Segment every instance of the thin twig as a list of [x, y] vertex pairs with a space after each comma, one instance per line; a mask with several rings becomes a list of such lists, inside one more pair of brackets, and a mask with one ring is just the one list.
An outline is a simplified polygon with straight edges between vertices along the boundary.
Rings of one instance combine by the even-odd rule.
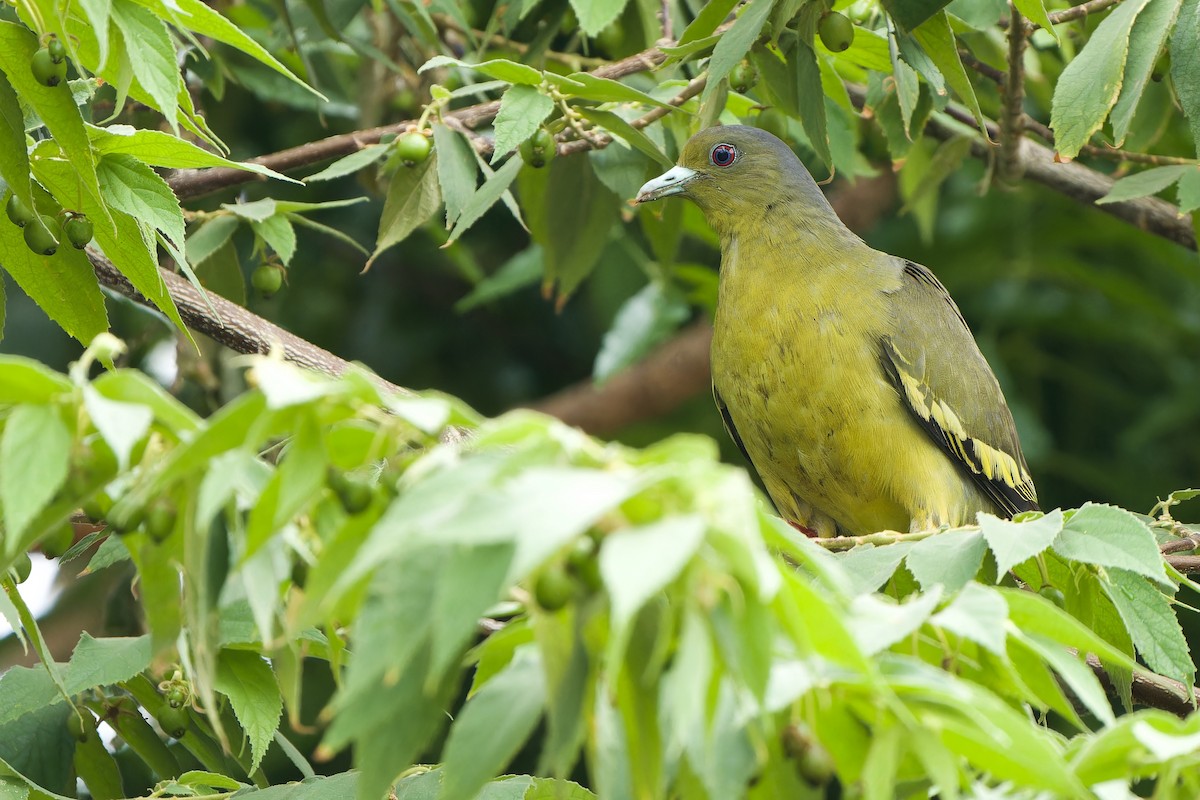
[[[663, 117], [703, 91], [706, 81], [706, 76], [701, 76], [691, 81], [673, 97], [668, 102], [671, 107], [657, 107], [631, 122], [631, 126], [641, 129]], [[560, 156], [592, 149], [599, 149], [606, 146], [612, 142], [612, 137], [606, 134], [572, 140], [559, 145], [558, 150]]]
[[[1093, 13], [1098, 13], [1118, 4], [1122, 0], [1089, 0], [1089, 1], [1073, 7], [1059, 11], [1047, 13], [1048, 18], [1052, 25], [1056, 25], [1084, 18]], [[1025, 27], [1030, 30], [1035, 29], [1042, 26], [1026, 19]], [[1002, 18], [998, 24], [1003, 28], [1009, 27], [1010, 20]]]
[[672, 3], [668, 0], [662, 0], [659, 13], [661, 23], [662, 35], [663, 40], [668, 41], [674, 40], [673, 30]]
[[1193, 574], [1200, 573], [1200, 556], [1194, 555], [1173, 555], [1165, 557], [1166, 562], [1179, 572], [1185, 574]]
[[1164, 555], [1168, 555], [1192, 551], [1200, 548], [1200, 533], [1196, 533], [1192, 532], [1175, 539], [1166, 542], [1160, 545], [1160, 552]]
[[[937, 528], [913, 532], [883, 531], [859, 536], [842, 536], [826, 538], [812, 538], [811, 541], [832, 552], [838, 552], [847, 551], [863, 545], [883, 546], [907, 542], [913, 542], [920, 541], [945, 532], [944, 528]], [[978, 526], [964, 526], [953, 530], [962, 530], [966, 531], [979, 530]]]
[[[530, 48], [528, 44], [510, 39], [498, 33], [491, 33], [473, 28], [469, 30], [460, 25], [446, 14], [435, 13], [430, 16], [439, 29], [452, 31], [465, 35], [469, 34], [479, 38], [486, 38], [491, 45], [513, 51], [523, 56], [529, 52]], [[576, 71], [598, 67], [608, 63], [606, 59], [548, 50], [543, 50], [540, 55], [545, 59], [563, 64]]]
[[[1000, 150], [997, 167], [1000, 181], [1010, 186], [1015, 185], [1023, 175], [1020, 142], [1024, 134], [1024, 53], [1027, 42], [1027, 30], [1024, 24], [1015, 24], [1010, 26], [1008, 33], [1008, 68], [1003, 89], [1004, 99], [1003, 112], [1000, 119]], [[1016, 7], [1010, 0], [1011, 19], [1019, 23], [1023, 19]]]
[[[1176, 680], [1138, 668], [1133, 671], [1131, 691], [1134, 700], [1139, 704], [1164, 710], [1185, 718], [1195, 710], [1195, 705], [1189, 697], [1188, 686]], [[1087, 665], [1105, 686], [1108, 691], [1115, 693], [1115, 685], [1098, 657], [1089, 653], [1086, 658]], [[1073, 648], [1068, 649], [1077, 656], [1079, 652]], [[1195, 697], [1195, 688], [1190, 694]]]

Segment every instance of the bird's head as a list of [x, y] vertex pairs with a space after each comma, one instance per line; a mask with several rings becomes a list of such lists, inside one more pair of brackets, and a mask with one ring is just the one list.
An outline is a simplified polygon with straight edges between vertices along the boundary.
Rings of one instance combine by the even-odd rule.
[[827, 202], [804, 166], [786, 143], [768, 132], [752, 127], [735, 125], [708, 128], [695, 134], [687, 143], [676, 166], [642, 186], [635, 200], [638, 204], [673, 196], [687, 197], [697, 203], [715, 229], [720, 232], [748, 224], [755, 225], [773, 211], [786, 209], [800, 216], [833, 214]]

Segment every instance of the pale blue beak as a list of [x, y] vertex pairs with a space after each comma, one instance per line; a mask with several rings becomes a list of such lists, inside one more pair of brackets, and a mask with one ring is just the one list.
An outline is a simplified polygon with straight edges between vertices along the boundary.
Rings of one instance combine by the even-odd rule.
[[641, 203], [648, 202], [683, 193], [689, 183], [697, 177], [698, 173], [694, 170], [682, 166], [676, 165], [663, 174], [645, 183], [640, 189], [634, 203]]

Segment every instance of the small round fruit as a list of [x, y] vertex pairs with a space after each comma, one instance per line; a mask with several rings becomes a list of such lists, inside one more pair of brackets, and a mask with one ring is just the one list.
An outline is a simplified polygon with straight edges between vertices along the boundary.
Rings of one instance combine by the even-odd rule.
[[96, 721], [89, 709], [77, 708], [67, 717], [66, 724], [69, 735], [79, 742], [85, 742], [96, 731]]
[[31, 72], [39, 83], [48, 87], [54, 87], [61, 83], [66, 78], [66, 67], [65, 62], [56, 63], [48, 48], [42, 47], [35, 52], [30, 63]]
[[355, 515], [364, 511], [370, 506], [373, 496], [372, 487], [360, 480], [351, 476], [345, 476], [345, 481], [333, 489], [344, 510], [351, 515]]
[[394, 145], [397, 155], [406, 166], [414, 166], [427, 160], [432, 149], [431, 143], [428, 137], [418, 132], [412, 131], [397, 138]]
[[591, 537], [585, 536], [576, 540], [567, 556], [567, 566], [569, 573], [577, 578], [581, 584], [591, 591], [597, 591], [604, 586], [600, 571], [596, 542]]
[[110, 528], [118, 535], [133, 533], [143, 522], [146, 509], [141, 506], [128, 505], [118, 513], [115, 507], [108, 512], [107, 521]]
[[94, 226], [86, 216], [81, 214], [73, 214], [66, 219], [63, 228], [64, 234], [74, 248], [82, 250], [91, 242], [94, 234]]
[[559, 610], [569, 603], [575, 594], [577, 586], [576, 582], [561, 565], [553, 564], [542, 571], [535, 582], [534, 595], [537, 604], [543, 609], [551, 612]]
[[28, 553], [21, 553], [9, 568], [12, 573], [16, 584], [20, 584], [29, 578], [32, 568], [32, 563]]
[[552, 160], [557, 154], [557, 145], [553, 136], [542, 127], [535, 134], [520, 145], [519, 151], [524, 162], [535, 168], [542, 168]]
[[756, 68], [748, 60], [742, 60], [732, 71], [729, 78], [730, 87], [736, 92], [741, 93], [745, 93], [754, 87], [758, 80], [758, 73]]
[[168, 703], [164, 703], [157, 715], [157, 720], [165, 733], [175, 739], [181, 739], [187, 732], [189, 716], [185, 707], [174, 707]]
[[9, 219], [13, 224], [22, 227], [35, 219], [35, 213], [14, 193], [9, 198], [6, 204], [6, 212]]
[[268, 264], [261, 264], [252, 272], [251, 281], [254, 288], [265, 296], [269, 297], [279, 291], [283, 283], [283, 271], [279, 266]]
[[63, 43], [57, 36], [53, 36], [46, 42], [46, 48], [49, 53], [52, 60], [55, 64], [62, 64], [67, 55], [66, 47]]
[[153, 503], [147, 512], [145, 522], [145, 529], [150, 538], [158, 543], [165, 541], [174, 530], [177, 517], [177, 512], [175, 506], [170, 500], [163, 498]]
[[41, 540], [41, 550], [44, 556], [51, 559], [61, 557], [74, 543], [74, 527], [69, 521], [63, 523], [60, 527]]
[[1050, 601], [1063, 610], [1066, 608], [1066, 599], [1064, 593], [1056, 587], [1049, 585], [1045, 585], [1038, 592], [1042, 597]]
[[828, 12], [820, 18], [817, 28], [818, 35], [821, 41], [830, 51], [837, 52], [845, 51], [852, 45], [855, 33], [853, 23], [845, 15], [835, 12]]
[[174, 709], [182, 709], [188, 702], [188, 692], [185, 686], [180, 683], [174, 683], [165, 694], [168, 706]]
[[58, 223], [54, 218], [47, 215], [38, 215], [41, 225], [33, 221], [24, 226], [24, 239], [29, 249], [38, 255], [50, 256], [56, 253], [59, 245], [56, 234], [58, 230]]
[[807, 783], [812, 786], [823, 786], [831, 780], [835, 771], [835, 766], [831, 756], [820, 744], [815, 743], [798, 756], [795, 764], [798, 775]]

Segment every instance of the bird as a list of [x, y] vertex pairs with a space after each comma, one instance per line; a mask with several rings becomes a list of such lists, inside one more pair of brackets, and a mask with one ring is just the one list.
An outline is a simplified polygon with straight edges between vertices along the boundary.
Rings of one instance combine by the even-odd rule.
[[859, 536], [879, 531], [918, 531], [975, 523], [979, 511], [1008, 518], [1039, 507], [1011, 413], [997, 380], [951, 296], [929, 268], [874, 249], [845, 227], [790, 145], [768, 132], [739, 124], [702, 129], [687, 141], [675, 166], [641, 186], [635, 205], [677, 196], [695, 202], [719, 238], [721, 254], [711, 356], [713, 395], [727, 432], [759, 475], [780, 516], [811, 537]]

